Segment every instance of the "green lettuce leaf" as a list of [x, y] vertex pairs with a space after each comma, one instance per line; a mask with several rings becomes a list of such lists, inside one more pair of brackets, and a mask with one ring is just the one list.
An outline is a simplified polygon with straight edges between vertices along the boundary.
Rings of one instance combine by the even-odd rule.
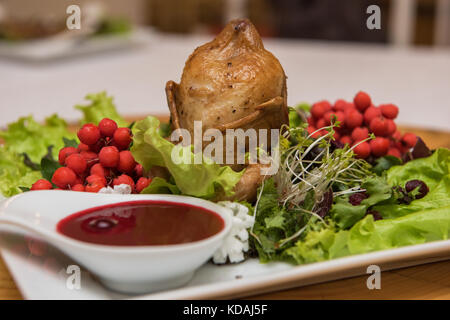
[[432, 209], [416, 212], [399, 218], [374, 221], [372, 215], [368, 215], [357, 223], [349, 230], [342, 230], [338, 231], [332, 227], [310, 232], [300, 241], [283, 253], [288, 258], [293, 258], [296, 264], [310, 263], [327, 260], [350, 255], [359, 254], [411, 245], [440, 240], [447, 240], [450, 236], [450, 206], [440, 208]]
[[113, 97], [108, 97], [106, 92], [102, 92], [95, 94], [88, 94], [84, 99], [92, 101], [89, 105], [76, 105], [75, 108], [83, 112], [83, 117], [81, 120], [81, 124], [89, 123], [93, 123], [97, 125], [103, 118], [108, 118], [113, 120], [117, 123], [119, 127], [127, 127], [129, 124], [119, 115], [113, 102]]
[[[213, 198], [217, 192], [223, 192], [227, 195], [232, 195], [234, 187], [239, 180], [243, 172], [236, 172], [227, 166], [221, 166], [215, 163], [210, 159], [203, 157], [203, 164], [194, 164], [194, 154], [191, 150], [191, 146], [184, 147], [180, 146], [176, 146], [162, 137], [159, 132], [160, 121], [155, 118], [150, 116], [143, 120], [136, 122], [132, 129], [134, 137], [131, 151], [137, 162], [141, 163], [146, 170], [148, 170], [155, 165], [167, 168], [174, 180], [177, 187], [182, 194], [194, 196], [209, 199]], [[172, 161], [172, 152], [179, 154], [182, 152], [186, 158], [191, 160], [191, 164], [183, 163], [177, 164]]]
[[384, 218], [393, 218], [403, 216], [411, 213], [430, 209], [450, 206], [450, 150], [446, 149], [438, 149], [430, 156], [426, 158], [417, 159], [409, 162], [401, 166], [394, 166], [385, 173], [390, 186], [399, 185], [403, 187], [407, 181], [415, 179], [421, 180], [425, 182], [429, 189], [429, 193], [424, 197], [420, 199], [414, 200], [409, 204], [388, 203], [375, 206], [374, 209], [380, 212]]
[[177, 186], [159, 177], [154, 177], [152, 181], [149, 186], [142, 190], [141, 194], [179, 194], [181, 193]]
[[0, 137], [4, 139], [5, 148], [10, 152], [18, 154], [26, 153], [33, 162], [39, 163], [41, 159], [47, 152], [47, 148], [53, 144], [53, 155], [57, 157], [59, 149], [64, 147], [63, 137], [70, 138], [76, 138], [75, 134], [68, 131], [66, 122], [55, 114], [46, 119], [44, 124], [41, 124], [35, 121], [32, 116], [19, 118], [16, 122], [9, 124], [6, 131], [0, 131]]
[[337, 225], [342, 229], [346, 229], [352, 226], [364, 217], [368, 208], [378, 203], [382, 202], [391, 198], [393, 193], [391, 187], [384, 178], [378, 177], [373, 178], [369, 178], [363, 183], [361, 187], [366, 190], [366, 194], [370, 196], [363, 200], [360, 205], [355, 206], [349, 203], [349, 196], [344, 196], [338, 197], [335, 204], [331, 207], [330, 214]]
[[7, 197], [9, 197], [22, 192], [21, 187], [30, 188], [34, 182], [42, 177], [40, 171], [34, 171], [23, 163], [23, 157], [11, 151], [8, 151], [4, 146], [0, 146], [0, 193]]

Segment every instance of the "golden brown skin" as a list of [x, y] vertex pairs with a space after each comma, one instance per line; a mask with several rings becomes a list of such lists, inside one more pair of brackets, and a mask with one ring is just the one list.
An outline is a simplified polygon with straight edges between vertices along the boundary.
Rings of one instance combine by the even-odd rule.
[[[257, 129], [279, 129], [284, 124], [288, 124], [288, 118], [286, 76], [280, 63], [269, 51], [265, 50], [261, 39], [256, 29], [248, 19], [238, 19], [230, 22], [214, 40], [199, 47], [192, 53], [186, 62], [180, 84], [168, 80], [166, 86], [166, 94], [174, 129], [182, 128], [187, 129], [193, 138], [194, 120], [201, 120], [203, 132], [211, 127], [221, 130], [241, 128], [245, 130], [249, 128]], [[253, 192], [245, 192], [248, 197], [255, 193], [260, 178], [252, 174], [244, 174], [242, 179], [246, 179], [246, 185], [253, 185]], [[237, 164], [229, 164], [235, 171], [243, 168]], [[239, 183], [235, 189], [237, 195], [243, 186]], [[251, 175], [254, 182], [248, 180]]]

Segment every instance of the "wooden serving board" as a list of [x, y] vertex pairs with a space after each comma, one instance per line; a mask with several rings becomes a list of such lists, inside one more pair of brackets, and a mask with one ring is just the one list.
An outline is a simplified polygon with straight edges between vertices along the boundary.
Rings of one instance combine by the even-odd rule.
[[[433, 262], [433, 260], [426, 260], [416, 262], [422, 265], [382, 272], [382, 290], [368, 290], [366, 285], [367, 275], [312, 285], [291, 289], [278, 291], [265, 294], [257, 293], [248, 299], [450, 299], [450, 260], [441, 262]], [[450, 132], [446, 132], [408, 127], [400, 127], [401, 132], [411, 132], [421, 137], [429, 147], [434, 149], [440, 147], [450, 148]], [[23, 299], [21, 294], [0, 256], [0, 300], [11, 299]], [[126, 119], [130, 121], [142, 119], [144, 116], [134, 116]], [[163, 121], [168, 121], [168, 115], [158, 116]], [[78, 125], [74, 124], [70, 127], [75, 130]]]

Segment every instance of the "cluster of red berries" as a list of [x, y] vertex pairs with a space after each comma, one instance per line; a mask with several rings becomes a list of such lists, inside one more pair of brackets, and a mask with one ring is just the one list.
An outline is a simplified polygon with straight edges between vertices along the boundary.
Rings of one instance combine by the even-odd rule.
[[[143, 170], [142, 165], [138, 164], [129, 150], [132, 138], [130, 129], [125, 127], [118, 128], [117, 123], [111, 119], [105, 118], [100, 121], [98, 126], [91, 124], [85, 124], [77, 133], [80, 142], [77, 148], [73, 147], [64, 147], [59, 152], [58, 160], [61, 166], [54, 172], [51, 180], [58, 189], [77, 191], [96, 192], [105, 187], [126, 184], [130, 185], [133, 192], [139, 193], [150, 184], [151, 179], [143, 177]], [[52, 189], [53, 187], [49, 181], [44, 179], [40, 179], [33, 184], [31, 190], [39, 190]]]
[[[416, 144], [417, 138], [414, 134], [410, 133], [401, 134], [397, 129], [394, 119], [397, 117], [399, 110], [397, 106], [393, 104], [383, 104], [376, 107], [367, 93], [359, 91], [354, 98], [352, 102], [348, 102], [339, 98], [332, 106], [328, 101], [323, 100], [314, 104], [311, 109], [311, 115], [308, 119], [308, 132], [315, 138], [327, 134], [326, 130], [319, 129], [330, 125], [333, 119], [339, 121], [340, 125], [335, 130], [334, 138], [341, 143], [355, 146], [354, 151], [357, 157], [365, 159], [371, 156], [377, 158], [387, 155], [391, 155], [399, 158]], [[375, 139], [361, 142], [369, 137], [372, 132], [375, 136]]]

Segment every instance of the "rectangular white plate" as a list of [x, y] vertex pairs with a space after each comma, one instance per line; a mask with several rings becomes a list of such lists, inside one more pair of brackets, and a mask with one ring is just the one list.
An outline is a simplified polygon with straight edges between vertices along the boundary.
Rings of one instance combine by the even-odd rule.
[[58, 38], [52, 39], [44, 39], [32, 40], [15, 43], [0, 40], [0, 57], [10, 58], [30, 62], [38, 62], [49, 61], [53, 59], [71, 58], [72, 57], [103, 52], [109, 52], [122, 49], [129, 49], [144, 44], [148, 41], [150, 33], [137, 29], [126, 35], [111, 35], [99, 36], [83, 39]]
[[260, 264], [257, 259], [250, 259], [243, 263], [234, 265], [217, 266], [210, 263], [204, 265], [187, 285], [178, 289], [137, 296], [127, 296], [110, 291], [102, 286], [86, 269], [81, 268], [81, 289], [68, 289], [66, 283], [70, 275], [65, 272], [68, 265], [78, 264], [53, 247], [48, 246], [46, 252], [41, 256], [32, 255], [29, 250], [22, 231], [11, 227], [7, 231], [4, 227], [0, 233], [0, 244], [2, 256], [23, 296], [28, 299], [110, 299], [125, 298], [148, 299], [199, 299], [236, 298], [334, 280], [358, 275], [365, 274], [368, 266], [374, 264], [380, 266], [382, 270], [388, 270], [437, 261], [450, 259], [450, 240], [440, 241], [342, 258], [308, 265], [294, 266], [283, 263]]

